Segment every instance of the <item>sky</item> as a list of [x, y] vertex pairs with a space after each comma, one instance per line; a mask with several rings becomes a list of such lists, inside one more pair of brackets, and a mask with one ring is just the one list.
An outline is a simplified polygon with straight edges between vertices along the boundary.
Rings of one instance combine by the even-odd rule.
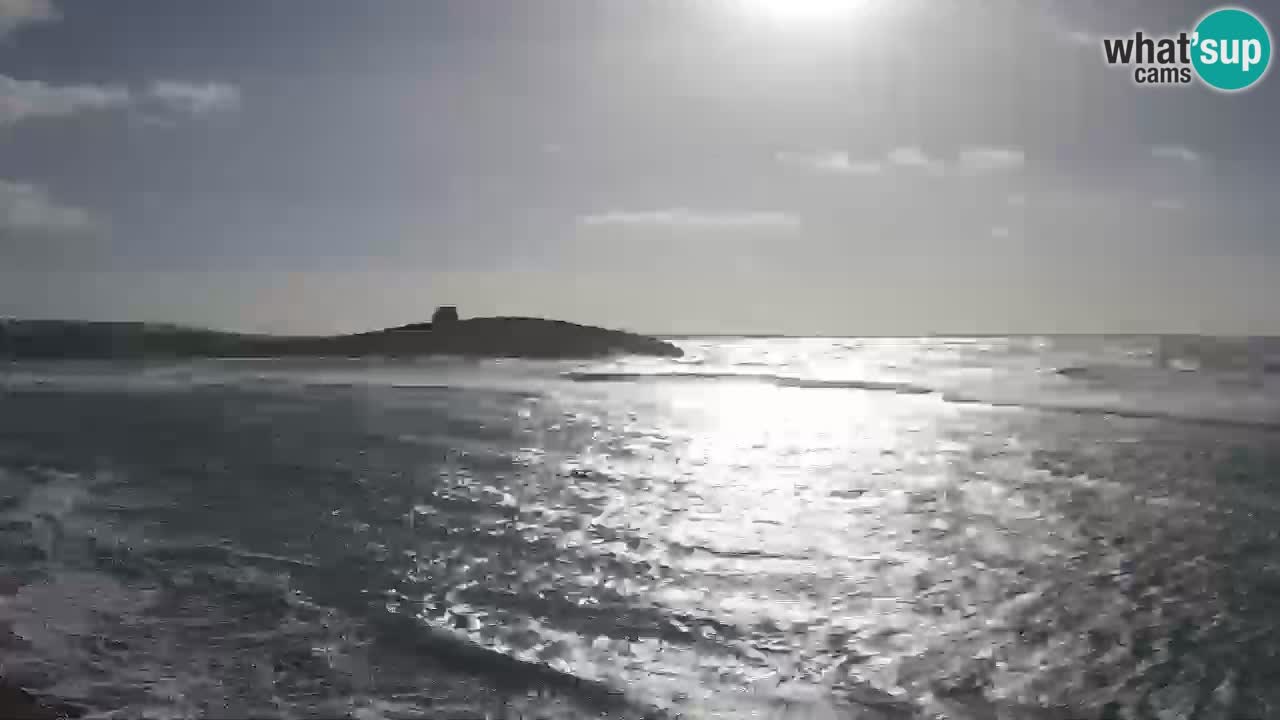
[[[1138, 87], [1129, 70], [1105, 65], [1100, 37], [1187, 30], [1216, 3], [1112, 0], [383, 0], [375, 2], [218, 0], [0, 0], [0, 317], [139, 320], [284, 333], [343, 332], [423, 321], [437, 304], [459, 304], [463, 316], [533, 315], [654, 333], [916, 334], [1122, 332], [1280, 333], [1280, 146], [1275, 141], [1280, 82], [1273, 72], [1248, 91], [1225, 95], [1202, 86]], [[1263, 1], [1244, 4], [1278, 28], [1280, 11]]]

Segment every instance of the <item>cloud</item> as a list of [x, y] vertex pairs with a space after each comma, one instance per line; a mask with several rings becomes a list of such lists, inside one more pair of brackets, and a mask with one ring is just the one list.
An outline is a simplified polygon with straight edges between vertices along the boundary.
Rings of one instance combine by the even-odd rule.
[[1200, 163], [1203, 159], [1201, 154], [1192, 149], [1182, 145], [1159, 145], [1151, 147], [1151, 152], [1152, 156], [1158, 159], [1172, 160], [1194, 165]]
[[1041, 27], [1063, 45], [1079, 48], [1101, 48], [1103, 39], [1109, 36], [1103, 33], [1079, 28], [1053, 13], [1047, 13], [1042, 19]]
[[126, 88], [107, 85], [79, 85], [57, 86], [38, 81], [23, 81], [0, 74], [0, 128], [33, 118], [63, 117], [85, 112], [98, 111], [129, 106], [132, 97]]
[[91, 214], [83, 209], [61, 204], [49, 196], [45, 190], [32, 184], [0, 180], [0, 240], [23, 240], [38, 238], [76, 236], [90, 233], [98, 229], [99, 224]]
[[0, 40], [24, 26], [60, 20], [60, 15], [50, 0], [0, 0]]
[[877, 161], [853, 161], [847, 152], [839, 151], [805, 153], [783, 152], [777, 153], [777, 160], [782, 164], [821, 174], [852, 176], [878, 175], [883, 169], [883, 165]]
[[993, 238], [1002, 239], [1009, 238], [1011, 235], [1011, 229], [1005, 226], [995, 226], [990, 229], [990, 234]]
[[[132, 108], [140, 105], [138, 96], [125, 87], [116, 85], [52, 85], [41, 81], [21, 80], [0, 74], [0, 129], [33, 119], [65, 117], [90, 112]], [[194, 84], [170, 81], [153, 83], [145, 97], [154, 107], [138, 107], [144, 114], [145, 124], [164, 124], [162, 113], [179, 113], [199, 116], [213, 113], [234, 111], [241, 106], [241, 93], [235, 86], [223, 83]]]
[[1027, 195], [1024, 193], [1013, 193], [1007, 196], [1007, 202], [1010, 206], [1017, 207], [1024, 207], [1027, 203]]
[[1099, 33], [1073, 29], [1062, 28], [1058, 28], [1057, 33], [1060, 38], [1069, 45], [1092, 48], [1100, 48], [1106, 35]]
[[241, 104], [241, 93], [237, 87], [226, 83], [214, 82], [198, 84], [174, 81], [156, 81], [149, 87], [148, 98], [172, 110], [197, 115], [224, 112], [232, 112], [238, 110]]
[[1169, 211], [1180, 211], [1186, 209], [1186, 205], [1180, 200], [1168, 198], [1161, 198], [1152, 201], [1152, 207], [1158, 210]]
[[1011, 172], [1020, 169], [1025, 165], [1025, 152], [1019, 148], [1005, 147], [975, 147], [961, 151], [959, 155], [959, 166], [962, 171], [973, 173]]
[[[937, 176], [948, 175], [948, 166], [943, 160], [931, 157], [920, 146], [901, 146], [890, 150], [882, 160], [855, 160], [845, 151], [797, 152], [781, 152], [776, 155], [778, 163], [818, 174], [846, 176], [868, 176], [881, 174], [888, 166], [921, 171]], [[1025, 165], [1026, 158], [1023, 150], [1015, 147], [977, 146], [961, 150], [951, 172], [958, 174], [988, 174], [1017, 171]]]
[[894, 165], [905, 168], [920, 169], [935, 175], [940, 175], [945, 171], [945, 166], [941, 161], [930, 158], [922, 149], [916, 146], [906, 146], [892, 149], [887, 156], [888, 161]]
[[667, 209], [661, 210], [630, 212], [610, 212], [579, 217], [578, 223], [583, 226], [596, 227], [602, 226], [683, 228], [702, 229], [793, 229], [800, 226], [801, 222], [796, 216], [778, 212], [704, 212], [685, 209]]

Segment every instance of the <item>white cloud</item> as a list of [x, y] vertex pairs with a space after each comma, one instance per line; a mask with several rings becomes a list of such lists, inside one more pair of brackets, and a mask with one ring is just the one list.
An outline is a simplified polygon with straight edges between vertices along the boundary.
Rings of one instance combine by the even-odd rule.
[[778, 161], [783, 164], [821, 174], [854, 176], [879, 174], [883, 169], [882, 163], [875, 161], [854, 161], [847, 152], [839, 151], [809, 153], [781, 152], [777, 154]]
[[962, 150], [959, 155], [959, 166], [962, 171], [977, 173], [988, 173], [1014, 171], [1023, 167], [1025, 163], [1025, 152], [1019, 148], [1005, 147], [975, 147]]
[[[818, 174], [849, 176], [867, 176], [881, 174], [888, 166], [925, 172], [937, 176], [948, 174], [948, 165], [943, 160], [932, 157], [919, 146], [902, 146], [889, 150], [882, 160], [855, 160], [845, 151], [795, 152], [781, 152], [776, 155], [778, 163]], [[1026, 158], [1023, 150], [1015, 147], [977, 146], [961, 150], [951, 171], [960, 174], [986, 174], [1017, 171], [1025, 165]]]
[[891, 164], [906, 168], [920, 169], [935, 175], [941, 175], [944, 171], [944, 166], [942, 162], [931, 158], [920, 148], [915, 146], [906, 146], [892, 149], [888, 154], [887, 158]]
[[1069, 44], [1082, 47], [1101, 48], [1105, 36], [1100, 33], [1091, 32], [1079, 30], [1070, 30], [1065, 28], [1060, 30], [1059, 36]]
[[[31, 119], [65, 117], [88, 112], [122, 109], [139, 106], [139, 97], [125, 87], [114, 85], [52, 85], [41, 81], [17, 79], [0, 74], [0, 129]], [[156, 113], [161, 111], [197, 115], [237, 110], [241, 103], [241, 94], [235, 86], [222, 83], [193, 84], [168, 81], [153, 83], [145, 97], [156, 105], [144, 117], [149, 125], [162, 120]], [[137, 109], [147, 110], [145, 106]]]
[[86, 85], [54, 86], [38, 81], [23, 81], [0, 74], [0, 128], [32, 118], [69, 116], [83, 112], [104, 110], [128, 106], [132, 96], [126, 88], [116, 86]]
[[1167, 211], [1178, 211], [1186, 209], [1185, 204], [1180, 200], [1168, 198], [1161, 198], [1153, 201], [1152, 205], [1155, 209]]
[[895, 148], [889, 152], [888, 157], [891, 163], [906, 166], [920, 166], [927, 165], [931, 162], [923, 150], [916, 146]]
[[795, 215], [777, 212], [706, 212], [683, 209], [665, 209], [661, 210], [630, 212], [609, 212], [580, 217], [578, 223], [584, 226], [643, 226], [673, 228], [713, 229], [794, 229], [802, 223]]
[[1043, 29], [1050, 34], [1062, 44], [1079, 48], [1101, 48], [1103, 39], [1109, 36], [1103, 33], [1079, 28], [1068, 23], [1063, 19], [1052, 14], [1043, 17]]
[[1027, 197], [1025, 193], [1013, 193], [1007, 196], [1007, 202], [1010, 206], [1017, 207], [1024, 207], [1027, 203]]
[[91, 214], [83, 209], [60, 204], [43, 189], [31, 184], [0, 180], [0, 239], [24, 239], [34, 237], [60, 237], [86, 234], [97, 229], [98, 224]]
[[1151, 147], [1151, 153], [1154, 158], [1161, 159], [1178, 161], [1190, 164], [1199, 164], [1202, 159], [1202, 155], [1194, 150], [1185, 146], [1179, 145], [1160, 145]]
[[1010, 237], [1011, 233], [1010, 227], [1002, 226], [995, 226], [990, 229], [990, 233], [993, 238], [1002, 239]]
[[60, 20], [60, 15], [50, 0], [0, 0], [0, 38], [3, 38], [24, 26]]
[[226, 83], [214, 82], [198, 84], [173, 81], [157, 81], [150, 86], [148, 96], [155, 101], [173, 110], [198, 115], [220, 112], [231, 112], [237, 110], [241, 103], [241, 95], [238, 87]]

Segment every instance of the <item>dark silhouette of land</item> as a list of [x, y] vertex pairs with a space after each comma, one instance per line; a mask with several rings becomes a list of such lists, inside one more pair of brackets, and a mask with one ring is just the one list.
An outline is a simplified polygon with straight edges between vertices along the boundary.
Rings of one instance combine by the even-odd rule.
[[684, 353], [675, 345], [652, 337], [560, 321], [517, 317], [458, 319], [456, 308], [446, 307], [438, 310], [432, 321], [364, 333], [335, 336], [278, 336], [242, 334], [155, 324], [65, 321], [0, 321], [0, 359], [101, 359], [166, 357], [174, 358], [333, 357], [458, 355], [475, 357], [562, 358], [591, 358], [620, 354], [678, 357]]

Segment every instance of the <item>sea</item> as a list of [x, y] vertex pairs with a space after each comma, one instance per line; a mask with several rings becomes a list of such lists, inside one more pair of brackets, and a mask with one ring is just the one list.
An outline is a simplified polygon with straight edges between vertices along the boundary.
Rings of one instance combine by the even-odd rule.
[[1103, 337], [983, 337], [977, 338], [679, 338], [683, 359], [621, 358], [590, 362], [442, 359], [215, 360], [136, 363], [69, 362], [0, 364], [0, 678], [96, 718], [734, 718], [1018, 720], [1273, 720], [1280, 717], [1280, 342], [1195, 338]]

